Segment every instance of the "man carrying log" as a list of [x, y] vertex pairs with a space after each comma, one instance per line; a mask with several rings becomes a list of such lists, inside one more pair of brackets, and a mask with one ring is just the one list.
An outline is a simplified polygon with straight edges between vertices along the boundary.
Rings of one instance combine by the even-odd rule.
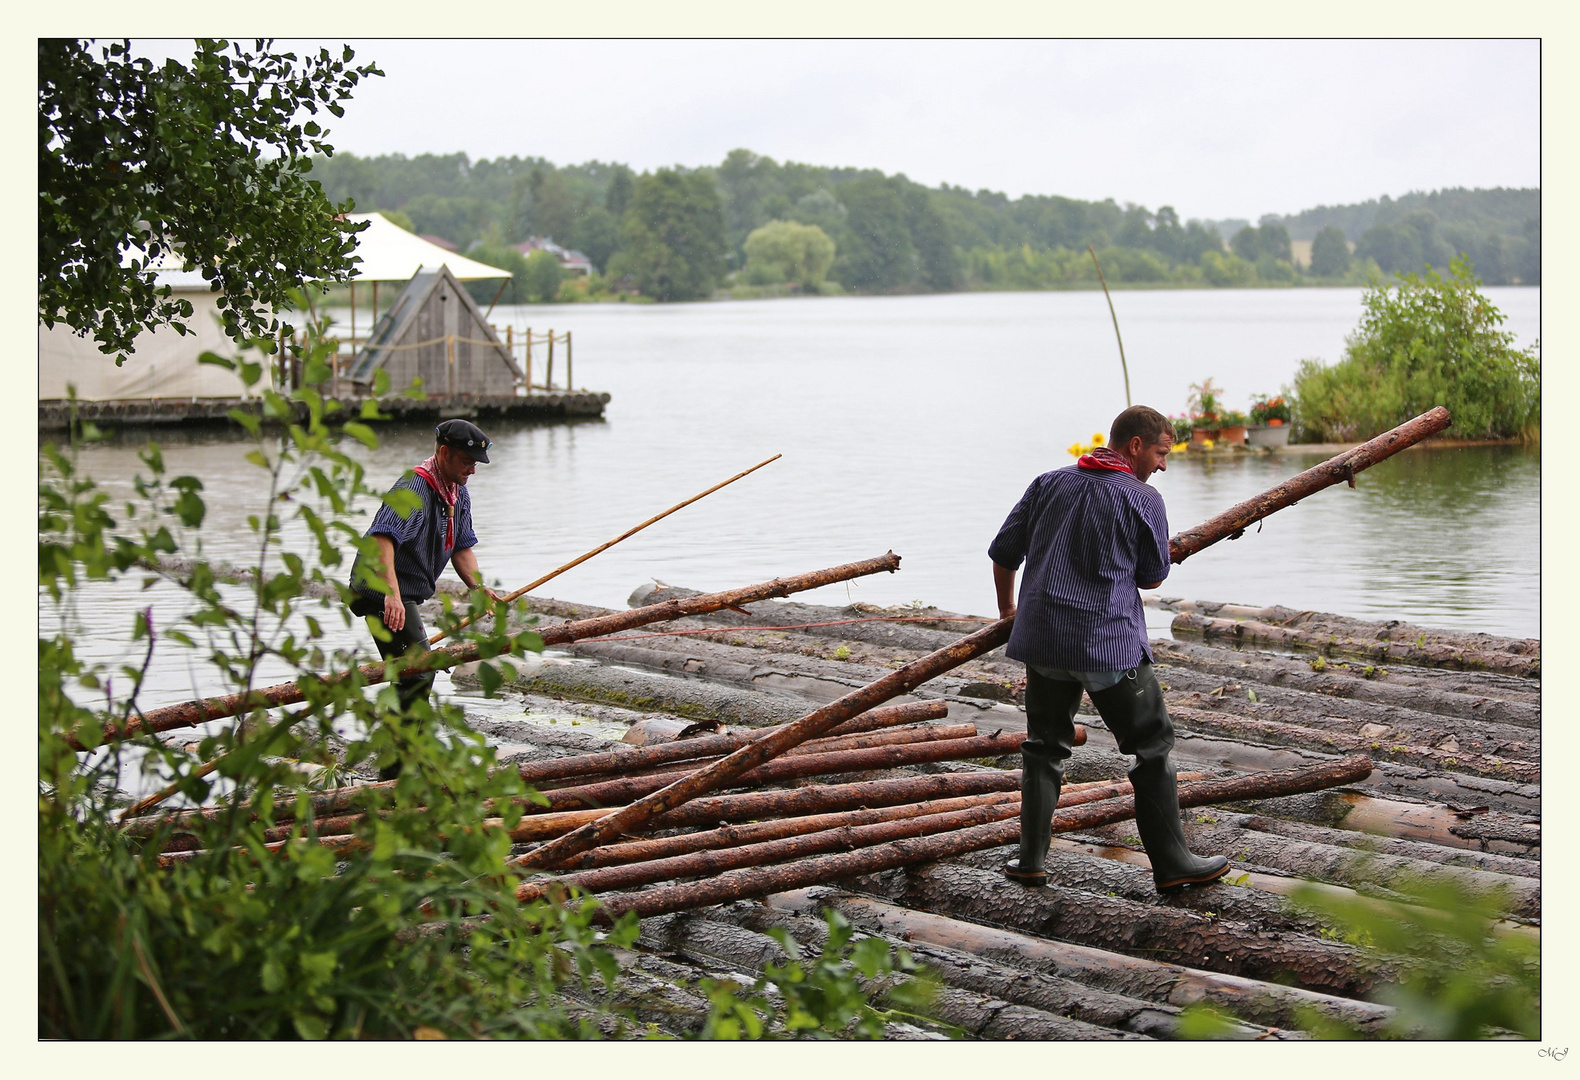
[[[417, 606], [434, 595], [437, 579], [448, 561], [468, 589], [482, 588], [492, 600], [501, 597], [481, 584], [467, 483], [478, 463], [488, 463], [489, 438], [475, 425], [463, 419], [451, 419], [435, 427], [436, 452], [415, 468], [413, 476], [398, 480], [390, 491], [404, 490], [418, 497], [420, 505], [404, 518], [386, 503], [379, 508], [366, 534], [379, 546], [379, 565], [368, 567], [360, 554], [352, 567], [350, 584], [357, 597], [350, 606], [354, 614], [367, 617], [378, 650], [384, 659], [405, 654], [409, 649], [426, 646], [427, 636]], [[401, 712], [405, 716], [416, 701], [427, 699], [436, 675], [430, 670], [402, 677], [397, 684]], [[399, 760], [380, 769], [381, 781], [399, 776]], [[370, 577], [382, 580], [389, 591], [381, 593], [369, 583]]]
[[[1132, 406], [1114, 419], [1108, 445], [1081, 457], [1077, 464], [1037, 476], [1008, 516], [989, 549], [1001, 618], [1016, 617], [1006, 655], [1027, 664], [1026, 706], [1028, 738], [1023, 744], [1020, 856], [1005, 866], [1008, 877], [1025, 885], [1046, 884], [1045, 862], [1066, 761], [1073, 750], [1076, 715], [1084, 688], [1123, 752], [1137, 758], [1129, 774], [1134, 790], [1137, 826], [1160, 892], [1219, 879], [1229, 870], [1225, 857], [1200, 858], [1188, 851], [1180, 819], [1176, 774], [1169, 757], [1175, 739], [1160, 687], [1154, 675], [1139, 590], [1160, 586], [1170, 567], [1169, 536], [1162, 497], [1145, 483], [1153, 472], [1165, 470], [1174, 430], [1166, 417], [1147, 406]], [[1027, 566], [1016, 607], [1014, 579], [1023, 560]]]

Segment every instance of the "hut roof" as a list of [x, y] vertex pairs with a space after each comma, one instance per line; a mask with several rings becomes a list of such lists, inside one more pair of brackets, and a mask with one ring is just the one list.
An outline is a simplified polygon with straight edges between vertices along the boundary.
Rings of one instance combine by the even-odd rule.
[[499, 356], [518, 379], [523, 374], [472, 298], [459, 284], [457, 278], [446, 265], [432, 270], [423, 270], [414, 275], [399, 296], [375, 326], [369, 339], [357, 355], [350, 373], [354, 381], [366, 383], [372, 380], [375, 370], [387, 363], [398, 347], [410, 347], [419, 315], [433, 292], [448, 278], [450, 290], [461, 304], [467, 324], [460, 333], [464, 337], [487, 340], [493, 344]]

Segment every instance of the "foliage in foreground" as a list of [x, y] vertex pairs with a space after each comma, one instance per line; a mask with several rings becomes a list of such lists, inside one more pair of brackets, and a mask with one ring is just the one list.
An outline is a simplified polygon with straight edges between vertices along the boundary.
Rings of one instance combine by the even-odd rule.
[[1364, 316], [1348, 339], [1344, 357], [1331, 367], [1311, 358], [1301, 362], [1294, 380], [1297, 441], [1352, 441], [1368, 439], [1440, 404], [1448, 407], [1454, 422], [1449, 434], [1465, 439], [1520, 437], [1531, 440], [1540, 436], [1540, 346], [1517, 349], [1513, 333], [1499, 329], [1505, 317], [1478, 289], [1479, 283], [1465, 259], [1455, 259], [1446, 278], [1429, 269], [1424, 275], [1405, 275], [1395, 288], [1375, 283], [1363, 296]]
[[353, 67], [351, 48], [300, 58], [259, 41], [250, 50], [221, 40], [199, 39], [187, 65], [172, 58], [159, 65], [132, 55], [128, 42], [104, 44], [96, 57], [89, 43], [70, 39], [38, 40], [39, 117], [39, 318], [48, 327], [59, 321], [96, 340], [105, 353], [126, 353], [142, 330], [170, 324], [184, 334], [193, 307], [142, 269], [168, 254], [201, 271], [217, 291], [226, 333], [236, 340], [272, 332], [294, 282], [311, 279], [346, 280], [357, 227], [340, 219], [350, 204], [332, 205], [317, 181], [307, 179], [311, 154], [332, 154], [317, 116], [320, 108], [337, 117], [361, 78], [383, 74], [372, 64]]
[[[251, 433], [263, 496], [250, 524], [258, 561], [246, 587], [226, 586], [202, 554], [203, 484], [194, 476], [168, 476], [159, 447], [149, 444], [125, 510], [79, 469], [75, 447], [45, 446], [40, 467], [39, 585], [54, 614], [39, 640], [39, 1036], [46, 1038], [585, 1038], [633, 1031], [624, 1015], [566, 999], [599, 1000], [619, 975], [615, 950], [635, 941], [635, 917], [597, 929], [591, 899], [516, 904], [507, 833], [536, 794], [510, 769], [494, 772], [494, 751], [454, 704], [419, 705], [402, 717], [390, 683], [371, 693], [360, 675], [325, 683], [323, 671], [354, 671], [368, 650], [330, 647], [327, 626], [353, 631], [343, 570], [351, 550], [377, 555], [347, 518], [357, 501], [375, 496], [347, 439], [376, 448], [373, 404], [332, 430], [325, 421], [338, 407], [320, 397], [329, 349], [315, 333], [307, 347], [304, 385], [288, 397], [263, 387], [264, 416], [283, 425], [284, 437], [271, 435], [247, 412], [232, 414]], [[704, 1026], [705, 1038], [815, 1031], [860, 1035], [870, 1030], [856, 974], [891, 962], [865, 948], [768, 973], [743, 1006], [722, 986], [709, 991], [719, 1019]], [[256, 688], [265, 664], [292, 670], [308, 701], [275, 717], [263, 709], [164, 741], [151, 734], [105, 743], [104, 730], [141, 715], [143, 685], [157, 652], [172, 650], [227, 692]], [[83, 596], [140, 586], [157, 590], [128, 630], [138, 656], [120, 666], [86, 662], [74, 646]], [[364, 812], [345, 848], [317, 844], [306, 790], [399, 759], [404, 767], [393, 790], [361, 791], [353, 809]], [[454, 637], [478, 643], [485, 658], [542, 646], [534, 633], [506, 634], [504, 608], [478, 592], [466, 609], [475, 622]], [[129, 771], [210, 810], [201, 814], [165, 812], [123, 828]], [[287, 507], [310, 550], [298, 554], [284, 543]], [[258, 386], [263, 369], [210, 356]], [[439, 625], [453, 629], [461, 613], [447, 605]], [[758, 1016], [762, 1030], [741, 1031], [747, 1013]], [[485, 661], [484, 687], [503, 681]]]

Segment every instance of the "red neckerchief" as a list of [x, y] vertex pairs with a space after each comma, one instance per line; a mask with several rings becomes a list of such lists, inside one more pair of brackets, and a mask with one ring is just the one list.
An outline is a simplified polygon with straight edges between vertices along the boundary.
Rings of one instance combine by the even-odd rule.
[[444, 501], [449, 509], [446, 520], [447, 526], [445, 545], [445, 551], [454, 550], [454, 530], [455, 508], [458, 497], [459, 485], [445, 485], [438, 478], [437, 455], [427, 458], [422, 464], [415, 467], [414, 472], [425, 480], [428, 484]]
[[1108, 447], [1098, 447], [1091, 452], [1083, 455], [1078, 459], [1077, 466], [1084, 468], [1129, 472], [1134, 476], [1134, 470], [1129, 462], [1117, 452]]

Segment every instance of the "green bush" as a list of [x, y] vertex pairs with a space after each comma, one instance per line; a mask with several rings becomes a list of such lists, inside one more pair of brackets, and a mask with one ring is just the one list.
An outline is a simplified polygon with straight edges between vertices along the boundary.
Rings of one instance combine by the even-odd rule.
[[1499, 329], [1505, 318], [1476, 288], [1480, 284], [1462, 257], [1452, 262], [1447, 278], [1430, 269], [1423, 275], [1404, 275], [1395, 287], [1375, 283], [1363, 296], [1364, 316], [1347, 341], [1344, 358], [1332, 366], [1310, 359], [1301, 362], [1294, 379], [1296, 437], [1308, 441], [1350, 441], [1370, 438], [1438, 405], [1446, 405], [1453, 418], [1452, 434], [1460, 438], [1540, 437], [1539, 348], [1516, 349], [1514, 334]]

